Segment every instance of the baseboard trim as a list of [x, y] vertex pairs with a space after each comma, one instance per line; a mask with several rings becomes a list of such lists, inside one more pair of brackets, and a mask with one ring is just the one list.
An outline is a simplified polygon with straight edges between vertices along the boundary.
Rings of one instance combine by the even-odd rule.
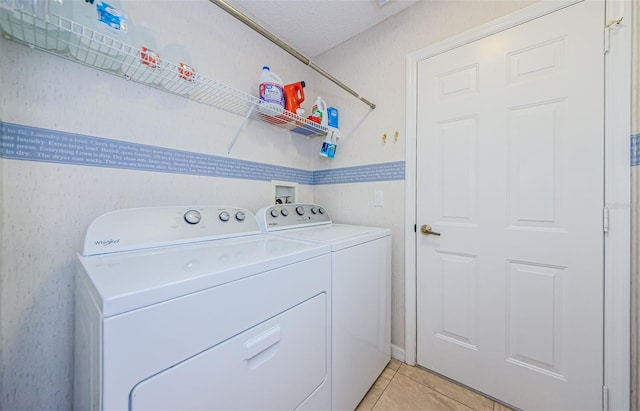
[[400, 361], [403, 362], [405, 361], [405, 351], [404, 349], [392, 344], [391, 347], [391, 357]]

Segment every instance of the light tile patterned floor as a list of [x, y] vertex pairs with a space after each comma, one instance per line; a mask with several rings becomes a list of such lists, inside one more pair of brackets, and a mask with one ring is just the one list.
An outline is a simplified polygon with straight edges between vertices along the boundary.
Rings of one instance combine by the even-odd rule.
[[422, 369], [406, 365], [397, 360], [392, 359], [355, 411], [389, 411], [444, 410], [467, 411], [471, 410], [484, 411], [509, 411], [510, 409], [485, 397]]

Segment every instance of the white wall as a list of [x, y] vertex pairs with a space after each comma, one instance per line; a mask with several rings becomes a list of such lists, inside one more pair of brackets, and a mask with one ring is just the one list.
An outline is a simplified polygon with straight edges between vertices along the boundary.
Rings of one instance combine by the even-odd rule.
[[[72, 407], [74, 252], [79, 250], [84, 229], [91, 220], [102, 213], [120, 208], [159, 205], [225, 204], [242, 206], [254, 211], [270, 202], [271, 182], [219, 178], [2, 159], [0, 172], [2, 197], [0, 275], [0, 410], [66, 410]], [[309, 143], [305, 138], [269, 125], [252, 122], [240, 136], [229, 157], [225, 150], [242, 118], [58, 58], [2, 38], [0, 42], [1, 121], [75, 133], [310, 170]], [[127, 10], [133, 24], [143, 24], [155, 30], [160, 46], [179, 41], [190, 48], [196, 68], [204, 74], [244, 91], [255, 94], [262, 65], [269, 65], [288, 82], [304, 79], [311, 83], [307, 68], [206, 0], [173, 2], [145, 0], [130, 2]], [[299, 191], [302, 201], [312, 201], [312, 188], [300, 184]]]
[[[226, 204], [243, 206], [255, 211], [269, 201], [270, 182], [229, 179], [0, 159], [0, 246], [0, 409], [70, 409], [72, 395], [73, 339], [73, 263], [86, 225], [101, 213], [119, 208], [168, 204]], [[229, 157], [310, 170], [404, 160], [405, 106], [405, 55], [522, 7], [525, 3], [508, 1], [423, 1], [391, 19], [319, 57], [316, 62], [379, 106], [369, 115], [367, 107], [317, 75], [206, 0], [174, 1], [129, 1], [128, 11], [133, 24], [142, 24], [156, 31], [159, 45], [180, 42], [190, 47], [195, 66], [204, 74], [247, 92], [255, 92], [261, 66], [268, 63], [287, 82], [307, 80], [307, 103], [319, 94], [339, 109], [343, 134], [335, 160], [322, 160], [317, 156], [320, 140], [309, 141], [269, 125], [252, 123], [242, 134]], [[241, 118], [36, 51], [2, 38], [0, 42], [0, 121], [227, 157], [226, 148]], [[404, 181], [318, 186], [300, 186], [301, 200], [325, 204], [335, 221], [391, 227], [393, 231], [393, 344], [404, 348], [404, 227], [412, 221], [404, 217]], [[373, 191], [383, 190], [385, 207], [373, 208]], [[381, 142], [382, 133], [390, 135], [385, 145]], [[396, 129], [400, 133], [397, 143], [392, 139]]]
[[[452, 36], [493, 20], [533, 3], [533, 1], [498, 1], [475, 0], [471, 1], [422, 1], [360, 35], [319, 56], [314, 62], [324, 68], [361, 95], [378, 106], [372, 110], [325, 79], [314, 76], [314, 86], [329, 106], [341, 108], [340, 127], [345, 137], [339, 141], [336, 158], [330, 161], [314, 155], [314, 169], [320, 169], [405, 160], [405, 85], [406, 55]], [[404, 217], [404, 181], [376, 183], [344, 184], [338, 186], [314, 186], [314, 200], [327, 206], [335, 221], [382, 226], [393, 228], [392, 344], [404, 349], [405, 326], [404, 321], [404, 228], [413, 230], [413, 217]], [[384, 192], [385, 207], [381, 208], [372, 206], [376, 189]], [[384, 133], [388, 136], [386, 144], [381, 141]], [[398, 142], [393, 140], [396, 130], [399, 134]]]

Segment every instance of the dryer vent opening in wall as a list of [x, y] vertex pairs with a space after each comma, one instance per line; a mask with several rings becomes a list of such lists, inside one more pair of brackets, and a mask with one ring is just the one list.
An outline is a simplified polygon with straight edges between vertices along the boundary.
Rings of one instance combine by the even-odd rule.
[[295, 203], [297, 199], [298, 183], [272, 180], [272, 194], [271, 198], [272, 200], [272, 204], [286, 204]]

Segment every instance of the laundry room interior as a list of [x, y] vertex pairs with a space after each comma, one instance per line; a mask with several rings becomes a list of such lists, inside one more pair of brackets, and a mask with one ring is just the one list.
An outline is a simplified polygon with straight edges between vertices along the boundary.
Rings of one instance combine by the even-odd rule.
[[[276, 202], [278, 186], [288, 190], [283, 202], [322, 205], [335, 223], [391, 229], [390, 356], [397, 362], [416, 365], [415, 350], [415, 319], [407, 318], [407, 304], [415, 304], [415, 286], [407, 302], [407, 278], [415, 278], [416, 243], [423, 222], [415, 219], [415, 172], [422, 153], [416, 153], [416, 131], [407, 112], [414, 79], [409, 78], [408, 56], [547, 1], [491, 0], [418, 0], [290, 1], [297, 4], [324, 3], [339, 11], [343, 6], [357, 20], [355, 7], [372, 8], [382, 16], [376, 24], [340, 38], [340, 42], [323, 48], [324, 34], [343, 29], [330, 21], [306, 36], [312, 62], [359, 95], [354, 96], [209, 0], [120, 0], [132, 32], [154, 44], [161, 56], [190, 64], [196, 74], [257, 98], [260, 73], [266, 65], [287, 84], [304, 81], [304, 118], [310, 115], [317, 96], [339, 111], [339, 133], [333, 158], [321, 154], [325, 140], [323, 133], [306, 135], [269, 120], [246, 118], [217, 104], [192, 98], [189, 94], [126, 78], [122, 71], [94, 67], [65, 52], [44, 51], [11, 37], [12, 24], [2, 25], [0, 44], [0, 305], [0, 410], [69, 410], [74, 408], [75, 277], [88, 225], [103, 214], [122, 209], [165, 206], [226, 206], [243, 208], [253, 213]], [[605, 160], [625, 165], [628, 175], [627, 198], [611, 204], [612, 227], [618, 213], [624, 214], [628, 258], [621, 268], [630, 284], [620, 286], [628, 292], [628, 325], [624, 330], [628, 376], [623, 382], [622, 403], [630, 405], [611, 409], [638, 409], [638, 282], [639, 272], [640, 134], [639, 88], [640, 8], [635, 1], [610, 1], [625, 17], [618, 25], [634, 43], [626, 55], [630, 108], [623, 119], [629, 132], [621, 137], [624, 156]], [[301, 32], [309, 30], [315, 13], [250, 15], [249, 0], [227, 1], [268, 30], [270, 21], [281, 18]], [[4, 13], [22, 1], [0, 0]], [[279, 8], [287, 1], [267, 0]], [[384, 16], [384, 9], [394, 7], [398, 10]], [[281, 41], [294, 44], [295, 37]]]

